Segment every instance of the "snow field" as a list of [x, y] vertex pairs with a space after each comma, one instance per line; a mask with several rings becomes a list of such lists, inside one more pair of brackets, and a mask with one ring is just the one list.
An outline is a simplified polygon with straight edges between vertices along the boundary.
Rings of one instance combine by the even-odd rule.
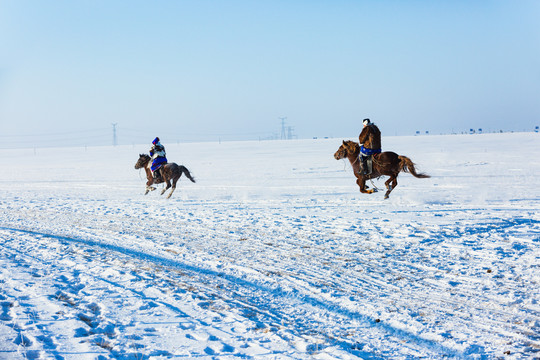
[[[410, 157], [431, 179], [418, 179], [403, 173], [389, 199], [383, 201], [383, 193], [360, 195], [348, 163], [332, 159], [342, 139], [228, 143], [166, 144], [169, 160], [187, 166], [198, 182], [194, 184], [182, 178], [172, 198], [167, 200], [156, 191], [145, 196], [143, 175], [132, 168], [144, 146], [55, 149], [2, 150], [5, 172], [0, 175], [1, 200], [0, 231], [0, 359], [145, 359], [178, 358], [317, 359], [497, 358], [520, 359], [540, 356], [539, 256], [540, 151], [538, 133], [498, 134], [383, 138], [383, 148]], [[373, 183], [383, 188], [383, 179]], [[504, 151], [512, 146], [520, 151]]]

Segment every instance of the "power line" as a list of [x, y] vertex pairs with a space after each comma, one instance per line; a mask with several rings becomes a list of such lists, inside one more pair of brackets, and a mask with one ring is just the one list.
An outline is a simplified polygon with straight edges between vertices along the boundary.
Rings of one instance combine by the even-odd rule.
[[70, 131], [58, 132], [54, 132], [46, 133], [48, 132], [36, 133], [29, 133], [25, 132], [24, 134], [16, 133], [11, 134], [7, 135], [0, 135], [0, 138], [19, 138], [21, 139], [37, 137], [41, 138], [44, 137], [49, 137], [53, 136], [58, 137], [73, 135], [78, 134], [85, 134], [98, 132], [103, 133], [108, 130], [105, 128], [95, 128], [93, 129], [78, 130]]

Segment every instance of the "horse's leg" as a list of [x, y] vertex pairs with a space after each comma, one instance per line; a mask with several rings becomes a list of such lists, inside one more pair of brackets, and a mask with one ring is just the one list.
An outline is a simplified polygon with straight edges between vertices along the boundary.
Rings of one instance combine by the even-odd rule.
[[166, 186], [162, 191], [160, 195], [163, 195], [171, 186], [170, 181], [168, 178], [166, 181]]
[[391, 186], [392, 190], [396, 188], [398, 183], [397, 180], [397, 175], [398, 177], [397, 173], [393, 181]]
[[167, 197], [168, 200], [172, 195], [175, 190], [175, 187], [172, 187], [170, 192], [168, 196]]
[[152, 191], [156, 190], [156, 188], [151, 186], [153, 183], [153, 179], [151, 179], [147, 181], [146, 186], [146, 191], [144, 195], [146, 195], [150, 192], [148, 191]]
[[376, 191], [374, 189], [370, 189], [368, 190], [365, 183], [365, 178], [363, 177], [358, 177], [356, 182], [360, 188], [360, 192], [362, 193], [366, 193], [370, 194], [374, 192]]
[[[395, 175], [392, 175], [385, 183], [387, 190], [384, 197], [386, 199], [388, 199], [389, 195], [392, 190], [394, 186], [394, 182], [396, 177]], [[389, 183], [393, 182], [392, 183], [392, 184]]]
[[174, 177], [172, 184], [172, 188], [168, 196], [167, 197], [168, 200], [172, 195], [176, 188], [176, 184], [180, 176], [179, 176], [175, 178]]
[[[389, 195], [393, 189], [397, 186], [397, 174], [393, 174], [385, 183], [385, 184], [387, 188], [387, 192], [385, 194], [384, 198], [387, 199], [389, 198]], [[391, 185], [390, 183], [391, 181]]]

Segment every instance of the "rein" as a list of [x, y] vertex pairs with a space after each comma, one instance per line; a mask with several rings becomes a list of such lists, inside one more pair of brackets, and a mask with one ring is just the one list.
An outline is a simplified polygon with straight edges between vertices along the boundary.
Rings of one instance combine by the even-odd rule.
[[372, 179], [369, 179], [371, 184], [372, 184], [373, 188], [374, 188], [378, 191], [382, 190], [380, 189], [373, 183]]
[[375, 156], [372, 156], [372, 162], [380, 167], [383, 167], [383, 163], [382, 163], [378, 161], [377, 161]]
[[[139, 177], [141, 181], [144, 181], [145, 179], [143, 179], [140, 174], [141, 174], [141, 170], [145, 169], [147, 168], [148, 164], [148, 161], [145, 165], [139, 168]], [[145, 171], [146, 174], [146, 169]], [[147, 180], [148, 180], [147, 178], [146, 181]]]
[[[349, 161], [351, 164], [351, 169], [352, 167], [354, 172], [354, 166], [359, 160], [358, 155], [355, 160], [356, 161], [351, 162]], [[344, 170], [346, 170], [347, 161], [346, 161], [345, 158], [342, 159], [344, 163]]]

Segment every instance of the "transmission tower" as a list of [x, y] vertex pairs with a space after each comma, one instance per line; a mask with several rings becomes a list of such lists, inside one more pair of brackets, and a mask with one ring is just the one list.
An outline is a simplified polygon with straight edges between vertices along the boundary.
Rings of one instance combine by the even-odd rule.
[[287, 139], [293, 139], [294, 135], [293, 136], [294, 127], [290, 126], [288, 126], [287, 129]]
[[281, 120], [281, 140], [286, 139], [287, 139], [286, 129], [285, 124], [286, 117], [282, 117], [278, 118]]
[[117, 138], [116, 127], [118, 123], [114, 123], [112, 124], [113, 128], [113, 146], [117, 146]]

